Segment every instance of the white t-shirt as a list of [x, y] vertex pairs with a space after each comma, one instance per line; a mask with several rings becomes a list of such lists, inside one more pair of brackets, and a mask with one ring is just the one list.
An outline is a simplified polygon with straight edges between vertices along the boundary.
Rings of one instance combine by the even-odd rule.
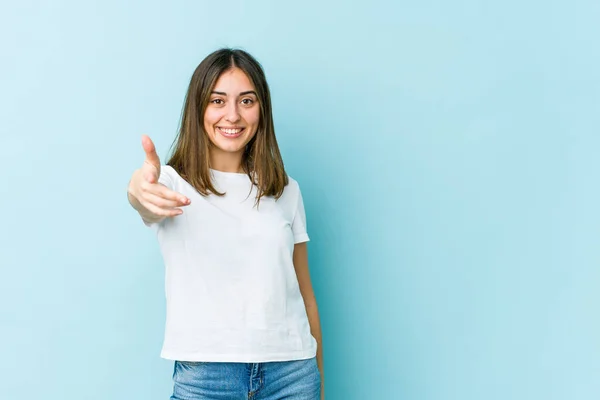
[[215, 188], [227, 194], [222, 197], [211, 194], [204, 198], [170, 166], [162, 166], [159, 182], [191, 199], [191, 204], [182, 208], [184, 214], [148, 225], [156, 231], [165, 266], [166, 316], [165, 334], [161, 357], [172, 360], [190, 361], [243, 362], [284, 361], [315, 357], [317, 344], [311, 332], [293, 263], [294, 244], [310, 240], [306, 231], [306, 220], [302, 196], [297, 182], [290, 178], [282, 196], [277, 200], [270, 196], [261, 198], [258, 209], [255, 205], [256, 188], [245, 174], [211, 171]]

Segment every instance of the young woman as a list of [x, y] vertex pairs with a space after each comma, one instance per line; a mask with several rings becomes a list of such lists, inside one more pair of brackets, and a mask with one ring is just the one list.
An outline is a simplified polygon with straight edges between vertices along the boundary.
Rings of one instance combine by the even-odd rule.
[[165, 284], [167, 311], [165, 335], [161, 356], [174, 361], [174, 392], [171, 399], [252, 399], [272, 400], [281, 399], [323, 400], [323, 363], [319, 315], [308, 269], [306, 217], [299, 184], [286, 174], [275, 135], [269, 89], [262, 67], [251, 55], [241, 50], [221, 49], [206, 57], [194, 71], [186, 96], [180, 129], [170, 159], [162, 167], [150, 137], [142, 136], [142, 143], [146, 156], [143, 166], [134, 172], [128, 187], [129, 202], [139, 213], [145, 224], [156, 231], [166, 269]]

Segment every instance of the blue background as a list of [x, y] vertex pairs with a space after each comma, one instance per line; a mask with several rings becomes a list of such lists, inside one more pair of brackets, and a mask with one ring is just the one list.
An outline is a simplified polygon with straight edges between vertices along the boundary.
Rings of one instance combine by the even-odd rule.
[[323, 324], [327, 399], [495, 400], [600, 399], [600, 188], [600, 46], [599, 1], [424, 1], [420, 2], [274, 1], [4, 1], [0, 7], [1, 80], [0, 105], [2, 208], [0, 303], [0, 398], [10, 400], [167, 399], [171, 392], [172, 362], [159, 359], [164, 323], [164, 271], [156, 239], [125, 201], [129, 175], [142, 164], [141, 133], [152, 136], [164, 161], [175, 134], [187, 84], [196, 64], [219, 46], [243, 47], [262, 62], [271, 85], [277, 134], [289, 174], [301, 183], [308, 216], [310, 264]]

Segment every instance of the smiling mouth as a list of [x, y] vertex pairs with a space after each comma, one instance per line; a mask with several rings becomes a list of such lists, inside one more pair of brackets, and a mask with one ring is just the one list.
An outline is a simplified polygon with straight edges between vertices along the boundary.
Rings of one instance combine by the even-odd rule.
[[223, 136], [231, 138], [239, 137], [241, 134], [245, 129], [246, 128], [227, 128], [217, 127], [217, 129]]

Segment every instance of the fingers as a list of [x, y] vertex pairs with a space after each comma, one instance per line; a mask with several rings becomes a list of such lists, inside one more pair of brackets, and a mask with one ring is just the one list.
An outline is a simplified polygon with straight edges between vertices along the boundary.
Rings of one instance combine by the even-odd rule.
[[174, 201], [180, 203], [179, 205], [190, 205], [190, 199], [183, 195], [168, 188], [162, 184], [151, 184], [149, 185], [144, 185], [142, 189], [146, 192], [151, 193], [166, 200]]
[[145, 203], [147, 204], [142, 203], [143, 206], [148, 210], [155, 215], [163, 217], [174, 217], [179, 215], [183, 212], [182, 210], [177, 208], [173, 208], [169, 209], [161, 208], [151, 203]]
[[148, 192], [144, 192], [138, 200], [142, 205], [144, 207], [152, 213], [158, 216], [165, 217], [171, 217], [179, 215], [184, 212], [178, 207], [182, 207], [186, 205], [179, 201], [168, 200], [154, 194]]
[[149, 183], [157, 183], [160, 175], [160, 160], [156, 152], [155, 146], [150, 138], [146, 135], [142, 135], [142, 145], [146, 155], [143, 166], [141, 168], [144, 180], [145, 180]]
[[144, 200], [160, 208], [166, 209], [169, 208], [174, 208], [184, 206], [188, 204], [177, 200], [170, 200], [156, 195], [152, 193], [147, 192], [143, 194]]
[[142, 183], [141, 188], [141, 192], [138, 200], [144, 207], [157, 216], [170, 217], [180, 215], [183, 211], [179, 207], [183, 207], [188, 205], [191, 203], [190, 199], [183, 195], [169, 189], [162, 184], [158, 184]]
[[145, 165], [147, 164], [154, 167], [157, 171], [158, 176], [160, 173], [160, 159], [157, 154], [155, 146], [151, 139], [146, 135], [142, 135], [142, 146], [146, 154]]

